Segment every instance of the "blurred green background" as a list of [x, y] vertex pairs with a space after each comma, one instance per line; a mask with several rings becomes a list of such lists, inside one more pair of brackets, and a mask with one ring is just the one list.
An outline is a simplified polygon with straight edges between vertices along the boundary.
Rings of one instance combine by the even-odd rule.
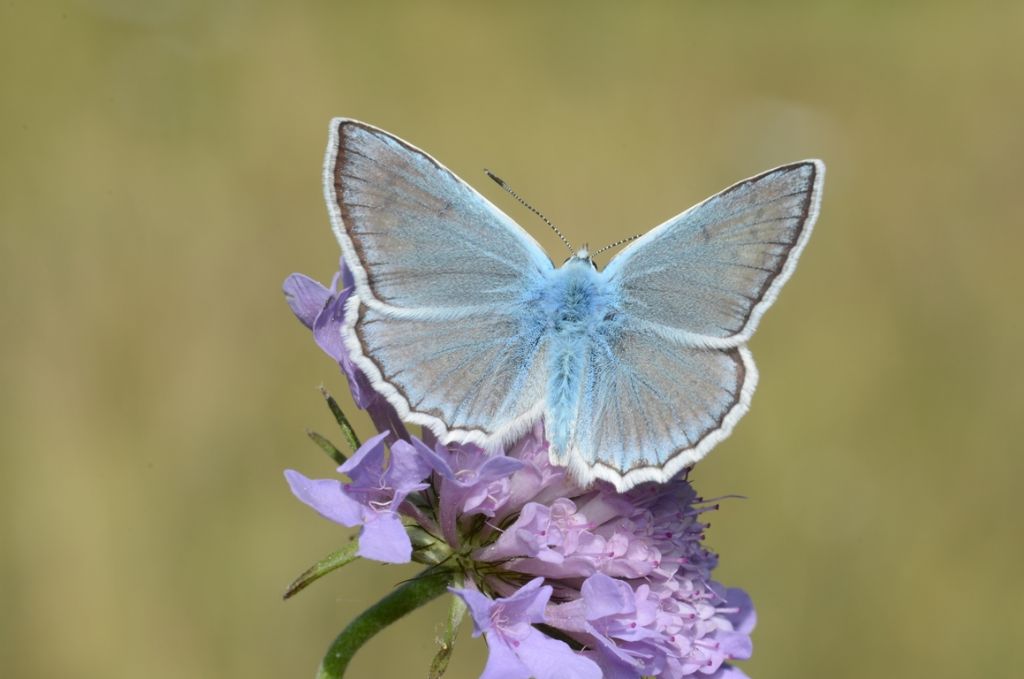
[[[694, 473], [703, 494], [743, 493], [714, 517], [709, 541], [722, 555], [719, 579], [752, 592], [760, 617], [753, 660], [743, 666], [754, 678], [1017, 677], [1024, 663], [1021, 367], [1024, 223], [1019, 185], [1024, 175], [1024, 4], [1017, 2], [641, 2], [477, 3], [33, 2], [13, 0], [0, 7], [0, 297], [2, 301], [0, 443], [0, 659], [8, 677], [310, 677], [327, 643], [350, 618], [416, 569], [356, 563], [284, 604], [279, 595], [291, 578], [349, 535], [291, 498], [280, 472], [286, 466], [325, 476], [331, 465], [303, 436], [303, 427], [334, 431], [315, 388], [322, 382], [340, 395], [345, 381], [287, 309], [279, 285], [294, 269], [329, 280], [338, 256], [321, 198], [320, 169], [328, 118], [345, 114], [384, 127], [433, 153], [514, 216], [556, 254], [560, 247], [548, 229], [488, 182], [479, 169], [490, 166], [578, 242], [602, 243], [649, 228], [730, 183], [783, 162], [816, 155], [829, 163], [822, 214], [801, 266], [751, 344], [763, 376], [750, 416]], [[435, 603], [375, 640], [360, 654], [350, 676], [424, 677], [444, 610]], [[457, 647], [451, 678], [477, 677], [485, 657], [482, 640]]]

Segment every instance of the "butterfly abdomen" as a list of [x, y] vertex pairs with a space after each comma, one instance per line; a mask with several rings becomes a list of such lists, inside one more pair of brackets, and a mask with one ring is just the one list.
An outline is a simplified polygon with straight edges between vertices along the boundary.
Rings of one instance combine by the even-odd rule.
[[607, 317], [614, 316], [613, 304], [602, 276], [585, 260], [573, 258], [558, 270], [554, 271], [539, 301], [538, 310], [542, 316], [552, 339], [552, 350], [549, 355], [546, 419], [546, 431], [553, 453], [563, 458], [573, 439], [579, 407], [584, 364], [591, 340], [595, 334], [602, 332]]

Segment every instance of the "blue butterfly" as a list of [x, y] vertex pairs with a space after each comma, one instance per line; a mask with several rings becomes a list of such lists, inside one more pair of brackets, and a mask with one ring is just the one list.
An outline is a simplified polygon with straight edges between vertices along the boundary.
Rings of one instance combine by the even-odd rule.
[[359, 121], [332, 119], [324, 170], [324, 189], [332, 225], [357, 288], [347, 303], [343, 337], [353, 360], [405, 421], [427, 427], [445, 442], [472, 442], [494, 450], [517, 437], [543, 417], [552, 459], [584, 484], [603, 478], [623, 491], [643, 481], [663, 482], [699, 459], [728, 435], [749, 406], [758, 375], [746, 342], [794, 269], [818, 213], [825, 167], [818, 159], [789, 164], [742, 181], [669, 220], [629, 244], [600, 271], [585, 248], [557, 268], [534, 239], [502, 211], [426, 153], [391, 134]]

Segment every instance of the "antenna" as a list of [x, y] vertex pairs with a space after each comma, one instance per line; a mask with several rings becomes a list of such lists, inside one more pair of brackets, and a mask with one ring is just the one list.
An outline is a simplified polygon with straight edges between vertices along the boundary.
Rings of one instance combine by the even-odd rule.
[[530, 205], [523, 199], [507, 184], [500, 178], [485, 168], [484, 171], [490, 179], [491, 179], [512, 196], [520, 203], [544, 221], [555, 233], [570, 251], [575, 255], [575, 250], [557, 227], [541, 213]]
[[636, 239], [640, 237], [640, 234], [637, 234], [620, 240], [605, 246], [596, 251], [590, 256], [595, 256], [599, 254], [612, 248], [617, 247], [624, 244]]

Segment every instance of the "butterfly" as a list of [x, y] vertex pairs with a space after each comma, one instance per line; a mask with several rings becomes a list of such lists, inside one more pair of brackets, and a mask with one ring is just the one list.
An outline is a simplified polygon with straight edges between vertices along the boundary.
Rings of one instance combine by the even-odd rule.
[[585, 247], [556, 267], [537, 242], [511, 218], [431, 156], [390, 133], [353, 119], [332, 119], [324, 168], [324, 191], [332, 225], [356, 288], [347, 303], [342, 335], [353, 361], [406, 422], [427, 427], [443, 442], [474, 443], [494, 451], [543, 420], [552, 460], [584, 485], [603, 478], [622, 492], [644, 481], [665, 482], [724, 439], [747, 411], [759, 376], [746, 342], [794, 269], [818, 214], [824, 175], [824, 163], [814, 159], [781, 166], [735, 184], [632, 241], [600, 270]]

